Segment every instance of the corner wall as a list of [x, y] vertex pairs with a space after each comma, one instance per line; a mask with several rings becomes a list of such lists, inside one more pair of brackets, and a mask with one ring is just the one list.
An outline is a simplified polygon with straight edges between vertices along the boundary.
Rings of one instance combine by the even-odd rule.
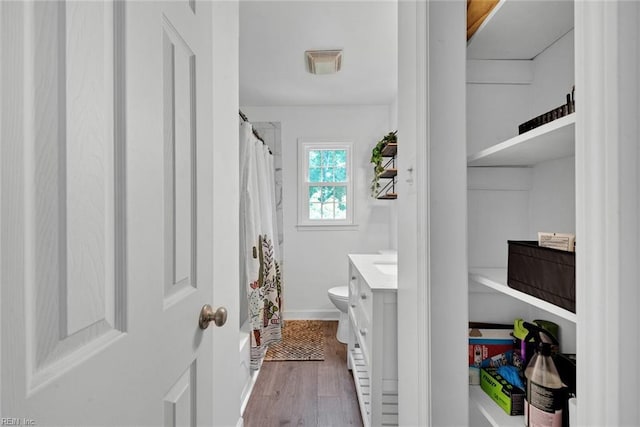
[[[389, 105], [377, 106], [306, 106], [284, 107], [240, 107], [252, 122], [281, 122], [284, 214], [283, 223], [285, 247], [283, 253], [284, 319], [338, 319], [338, 312], [329, 300], [327, 294], [328, 289], [334, 286], [346, 286], [348, 278], [348, 253], [369, 253], [388, 248], [390, 240], [389, 225], [393, 201], [381, 201], [370, 198], [369, 186], [372, 176], [372, 167], [369, 162], [372, 148], [390, 129]], [[297, 142], [299, 138], [305, 138], [353, 141], [354, 192], [355, 214], [354, 219], [358, 230], [344, 231], [299, 231], [297, 227], [297, 187], [298, 177]]]
[[[390, 229], [389, 242], [389, 249], [398, 250], [398, 203], [391, 203], [390, 212], [389, 225]], [[390, 130], [398, 130], [398, 96], [396, 96], [393, 103], [389, 106]], [[399, 143], [402, 144], [402, 134], [399, 137]], [[398, 164], [399, 169], [402, 164]]]

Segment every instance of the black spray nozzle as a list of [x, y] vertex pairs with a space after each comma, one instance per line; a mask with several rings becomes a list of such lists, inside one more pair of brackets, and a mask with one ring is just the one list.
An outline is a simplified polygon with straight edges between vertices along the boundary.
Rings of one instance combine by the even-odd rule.
[[[529, 331], [525, 339], [526, 342], [533, 341], [538, 344], [549, 344], [557, 346], [559, 345], [557, 338], [549, 331], [535, 324], [527, 322], [523, 322], [523, 326]], [[545, 340], [545, 337], [549, 339], [549, 341]]]

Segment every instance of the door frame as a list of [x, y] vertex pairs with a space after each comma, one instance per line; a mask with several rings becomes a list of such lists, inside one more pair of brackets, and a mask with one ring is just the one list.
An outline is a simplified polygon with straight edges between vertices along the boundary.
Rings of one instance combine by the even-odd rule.
[[[398, 172], [400, 184], [398, 246], [399, 257], [398, 298], [398, 311], [404, 314], [398, 318], [398, 359], [404, 361], [399, 366], [399, 425], [459, 426], [468, 424], [468, 400], [459, 396], [462, 389], [466, 395], [468, 376], [464, 369], [442, 369], [443, 366], [466, 366], [466, 341], [459, 338], [467, 335], [468, 321], [466, 203], [467, 182], [466, 177], [466, 54], [465, 26], [466, 1], [465, 0], [399, 2], [398, 68], [399, 72], [398, 113], [398, 134], [404, 143], [399, 162], [407, 166]], [[461, 397], [453, 400], [449, 396]]]
[[[575, 1], [576, 67], [576, 84], [581, 94], [576, 125], [576, 158], [581, 167], [576, 168], [576, 231], [583, 241], [600, 242], [577, 258], [577, 349], [584, 357], [578, 367], [578, 425], [636, 425], [640, 420], [639, 391], [640, 366], [628, 363], [626, 355], [640, 353], [640, 328], [628, 328], [639, 323], [640, 283], [640, 223], [640, 153], [637, 142], [640, 138], [638, 122], [640, 91], [636, 76], [640, 70], [640, 6], [633, 1]], [[456, 425], [467, 425], [468, 402], [466, 398], [466, 362], [452, 362], [462, 367], [454, 378], [437, 378], [432, 367], [439, 354], [463, 352], [459, 343], [443, 348], [444, 340], [432, 328], [432, 320], [420, 311], [432, 313], [456, 297], [460, 306], [452, 309], [455, 319], [437, 319], [453, 337], [467, 336], [467, 317], [466, 236], [461, 253], [456, 255], [456, 270], [464, 272], [463, 285], [450, 290], [448, 295], [438, 294], [433, 269], [436, 252], [447, 252], [440, 246], [436, 247], [438, 228], [467, 230], [466, 220], [441, 218], [430, 203], [439, 189], [461, 197], [458, 181], [437, 187], [430, 177], [437, 142], [432, 127], [451, 101], [434, 97], [426, 78], [443, 64], [435, 61], [435, 50], [441, 41], [432, 39], [434, 26], [427, 33], [427, 23], [446, 22], [441, 6], [447, 1], [400, 1], [399, 26], [399, 134], [403, 141], [403, 152], [416, 150], [415, 172], [399, 171], [400, 183], [413, 178], [418, 202], [412, 224], [400, 221], [398, 249], [400, 256], [398, 299], [399, 311], [404, 314], [398, 318], [399, 370], [400, 425], [442, 425], [441, 407], [435, 405], [438, 396], [457, 395]], [[464, 73], [465, 63], [446, 70], [452, 74]], [[466, 171], [466, 155], [450, 164], [457, 172], [462, 159]], [[417, 239], [401, 239], [412, 230], [417, 231]], [[624, 326], [629, 334], [610, 334], [610, 330], [620, 331]], [[449, 96], [464, 106], [464, 97]], [[608, 350], [593, 351], [593, 342]], [[601, 366], [611, 367], [616, 371], [602, 370]], [[457, 19], [464, 23], [464, 11]], [[464, 384], [460, 384], [460, 375], [465, 377]], [[455, 114], [465, 114], [458, 107]]]
[[628, 355], [640, 352], [640, 330], [629, 331], [629, 325], [640, 325], [640, 316], [637, 307], [640, 302], [639, 238], [640, 184], [640, 151], [638, 147], [640, 132], [638, 125], [640, 90], [637, 77], [640, 67], [640, 6], [635, 2], [614, 0], [608, 1], [575, 1], [576, 85], [579, 94], [576, 123], [576, 233], [581, 241], [589, 243], [576, 258], [577, 301], [577, 348], [581, 362], [577, 364], [578, 388], [578, 425], [637, 425], [640, 421], [639, 392], [640, 366], [629, 362]]
[[[224, 304], [230, 314], [224, 327], [215, 329], [212, 342], [214, 383], [212, 403], [215, 423], [220, 426], [243, 425], [241, 409], [240, 361], [238, 347], [240, 330], [239, 319], [239, 225], [239, 169], [238, 164], [239, 152], [239, 1], [212, 1], [213, 36], [213, 109], [214, 177], [214, 205], [221, 204], [227, 208], [223, 211], [214, 207], [213, 250], [217, 265], [224, 265], [224, 268], [213, 268], [213, 306]], [[215, 345], [220, 337], [225, 342], [233, 341], [235, 345], [230, 349]], [[226, 291], [232, 286], [233, 292]], [[227, 171], [222, 174], [215, 171]]]

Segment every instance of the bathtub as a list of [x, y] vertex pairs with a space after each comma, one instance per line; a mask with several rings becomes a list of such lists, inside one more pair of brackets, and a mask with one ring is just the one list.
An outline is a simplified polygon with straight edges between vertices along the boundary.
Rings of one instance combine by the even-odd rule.
[[259, 370], [252, 371], [250, 367], [250, 329], [249, 320], [247, 319], [240, 329], [239, 338], [240, 372], [239, 379], [240, 377], [241, 401], [241, 416], [244, 412], [259, 373]]

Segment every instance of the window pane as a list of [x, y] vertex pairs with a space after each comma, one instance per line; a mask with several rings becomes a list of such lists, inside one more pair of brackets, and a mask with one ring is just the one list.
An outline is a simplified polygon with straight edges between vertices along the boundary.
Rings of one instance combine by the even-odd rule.
[[323, 202], [327, 202], [333, 195], [334, 191], [334, 187], [329, 186], [326, 186], [322, 187], [322, 192], [321, 201]]
[[310, 150], [309, 153], [309, 167], [320, 167], [321, 165], [321, 150]]
[[324, 187], [314, 186], [310, 186], [309, 189], [309, 201], [313, 203], [320, 202], [322, 201], [322, 188]]
[[347, 213], [346, 209], [346, 205], [342, 204], [337, 204], [335, 210], [335, 219], [346, 219], [346, 213]]
[[319, 168], [310, 168], [309, 171], [309, 182], [322, 182], [322, 173], [323, 169]]
[[308, 178], [309, 182], [347, 182], [346, 158], [347, 154], [346, 150], [309, 150], [309, 174]]
[[329, 167], [328, 167], [324, 169], [323, 180], [323, 182], [333, 182], [335, 181], [334, 177], [334, 173], [333, 168]]
[[334, 206], [336, 206], [332, 203], [327, 203], [322, 205], [322, 218], [325, 219], [334, 219]]
[[322, 204], [320, 203], [316, 203], [310, 202], [309, 205], [309, 219], [315, 220], [318, 219], [322, 219]]
[[333, 165], [334, 160], [334, 150], [322, 150], [322, 165], [326, 167], [327, 166], [329, 166]]
[[338, 205], [338, 209], [346, 214], [347, 206], [347, 188], [345, 187], [336, 187], [335, 194], [336, 192], [336, 201]]

